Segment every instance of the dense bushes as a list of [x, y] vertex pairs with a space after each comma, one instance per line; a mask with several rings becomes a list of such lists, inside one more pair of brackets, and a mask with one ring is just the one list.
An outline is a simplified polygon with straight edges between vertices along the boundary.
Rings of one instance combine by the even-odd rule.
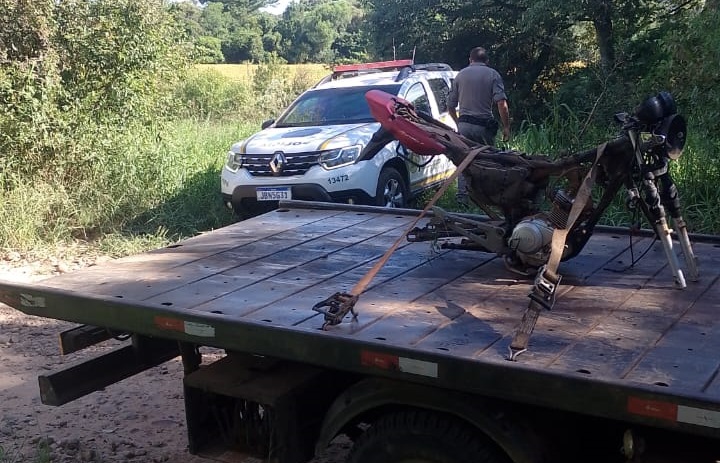
[[5, 14], [0, 20], [0, 182], [0, 186], [9, 181], [7, 175], [11, 172], [22, 174], [30, 172], [46, 157], [54, 157], [57, 146], [65, 143], [61, 128], [64, 124], [60, 119], [60, 108], [56, 105], [60, 91], [57, 53], [51, 43], [55, 28], [52, 18], [52, 4], [48, 2], [17, 1], [1, 0], [0, 7]]
[[186, 117], [214, 118], [238, 114], [251, 106], [252, 92], [248, 85], [230, 80], [213, 68], [196, 68], [188, 71], [182, 83], [174, 91], [179, 104], [179, 115]]
[[92, 112], [95, 118], [121, 127], [125, 121], [139, 121], [144, 123], [155, 120], [172, 109], [170, 96], [181, 72], [186, 66], [187, 48], [180, 40], [176, 25], [165, 9], [157, 3], [139, 0], [97, 1], [70, 0], [56, 3], [55, 12], [57, 24], [54, 43], [60, 59], [59, 74], [64, 92], [61, 106], [74, 107], [83, 112]]
[[107, 155], [104, 145], [125, 127], [135, 125], [153, 125], [170, 107], [170, 97], [183, 63], [183, 54], [172, 23], [163, 8], [152, 2], [137, 0], [62, 1], [1, 0], [0, 9], [15, 13], [1, 20], [0, 60], [3, 65], [0, 74], [0, 150], [0, 180], [8, 189], [9, 174], [36, 175], [45, 178], [82, 179], [82, 165]]
[[[183, 117], [204, 118], [217, 118], [230, 117], [244, 120], [257, 121], [277, 116], [284, 109], [302, 92], [314, 84], [328, 72], [323, 66], [300, 65], [289, 66], [278, 60], [258, 65], [248, 65], [199, 66], [190, 69], [176, 89], [175, 94], [179, 108], [178, 115]], [[237, 70], [229, 76], [219, 70], [229, 68]]]
[[[0, 248], [20, 250], [45, 246], [54, 242], [103, 239], [120, 234], [157, 236], [169, 240], [226, 223], [231, 218], [218, 199], [217, 173], [228, 145], [259, 125], [259, 120], [274, 115], [302, 90], [313, 83], [289, 74], [284, 66], [270, 64], [258, 69], [251, 80], [239, 83], [216, 73], [189, 67], [185, 56], [190, 52], [163, 5], [142, 0], [51, 1], [0, 0], [0, 7], [9, 14], [0, 19], [0, 187]], [[201, 122], [226, 118], [229, 122]]]
[[[720, 118], [720, 75], [717, 70], [720, 63], [720, 30], [717, 26], [720, 21], [720, 11], [708, 9], [704, 14], [696, 17], [688, 23], [670, 30], [663, 42], [663, 51], [667, 57], [657, 69], [658, 73], [666, 72], [672, 79], [671, 84], [683, 113], [688, 116], [688, 128], [689, 149], [687, 155], [681, 158], [677, 175], [682, 181], [684, 202], [692, 214], [693, 224], [704, 231], [720, 233], [720, 215], [717, 210], [720, 198], [717, 187], [720, 182], [720, 134], [717, 129]], [[651, 75], [647, 79], [651, 81], [657, 76]]]
[[148, 190], [152, 184], [123, 183], [122, 171], [132, 170], [152, 176], [153, 150], [146, 150], [140, 155], [127, 147], [142, 140], [154, 140], [164, 132], [163, 117], [172, 113], [172, 92], [185, 66], [183, 44], [178, 41], [174, 23], [160, 4], [141, 0], [54, 1], [50, 0], [0, 0], [0, 10], [9, 13], [0, 19], [0, 189], [3, 193], [0, 246], [22, 246], [23, 242], [68, 238], [78, 230], [95, 229], [115, 214], [121, 198], [127, 198], [126, 204], [137, 203], [132, 190]]

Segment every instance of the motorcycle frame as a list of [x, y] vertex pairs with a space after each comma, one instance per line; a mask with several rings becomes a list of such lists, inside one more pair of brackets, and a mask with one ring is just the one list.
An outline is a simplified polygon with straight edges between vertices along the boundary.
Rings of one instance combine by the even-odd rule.
[[[662, 245], [673, 274], [675, 287], [686, 288], [686, 281], [673, 247], [672, 232], [666, 218], [666, 208], [671, 214], [692, 280], [698, 277], [697, 263], [688, 237], [687, 226], [680, 213], [680, 203], [676, 187], [669, 173], [669, 158], [664, 151], [665, 137], [643, 129], [642, 125], [633, 116], [619, 116], [625, 120], [620, 136], [606, 145], [607, 154], [598, 164], [600, 180], [595, 186], [601, 193], [597, 203], [590, 202], [568, 233], [562, 260], [568, 260], [578, 255], [586, 245], [602, 216], [623, 187], [627, 193], [629, 207], [639, 205], [640, 209]], [[526, 275], [534, 274], [538, 269], [524, 270], [513, 257], [514, 252], [508, 245], [508, 236], [520, 220], [544, 212], [539, 209], [514, 217], [506, 212], [499, 216], [487, 212], [495, 205], [473, 200], [490, 216], [490, 220], [447, 212], [439, 208], [433, 208], [434, 216], [424, 228], [415, 228], [406, 236], [409, 241], [436, 241], [443, 238], [462, 237], [461, 243], [448, 241], [441, 244], [442, 248], [464, 249], [495, 253], [504, 257], [509, 270]], [[590, 168], [588, 164], [594, 161], [598, 150], [592, 149], [575, 153], [542, 166], [531, 174], [531, 180], [538, 182], [538, 189], [546, 189], [551, 177], [568, 180], [571, 186], [571, 195], [573, 199], [582, 174]], [[441, 137], [433, 137], [447, 148], [446, 155], [457, 165], [472, 147], [472, 142], [462, 139], [467, 145], [461, 146]], [[425, 118], [410, 121], [421, 127], [448, 130], [448, 127]], [[403, 110], [400, 115], [407, 118], [407, 113]]]

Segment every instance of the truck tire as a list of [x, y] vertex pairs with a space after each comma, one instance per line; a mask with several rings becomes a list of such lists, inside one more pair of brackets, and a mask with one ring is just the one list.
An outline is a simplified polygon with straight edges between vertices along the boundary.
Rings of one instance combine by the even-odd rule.
[[408, 190], [403, 177], [394, 167], [384, 167], [379, 175], [375, 201], [375, 205], [390, 208], [402, 208], [407, 207], [408, 201]]
[[508, 458], [492, 443], [470, 427], [446, 415], [423, 411], [404, 411], [383, 416], [370, 426], [356, 441], [348, 458], [348, 463], [401, 463], [405, 462], [420, 463], [510, 463]]

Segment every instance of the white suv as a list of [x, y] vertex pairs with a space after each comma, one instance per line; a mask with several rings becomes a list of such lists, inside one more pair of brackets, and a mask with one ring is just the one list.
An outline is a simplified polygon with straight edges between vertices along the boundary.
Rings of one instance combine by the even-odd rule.
[[416, 108], [449, 125], [455, 126], [446, 108], [449, 91], [456, 73], [448, 65], [439, 63], [416, 65], [409, 60], [334, 67], [333, 73], [299, 96], [277, 119], [265, 122], [261, 131], [231, 146], [221, 174], [221, 190], [224, 203], [244, 219], [276, 208], [278, 199], [293, 199], [364, 204], [392, 207], [407, 207], [410, 200], [426, 189], [435, 187], [452, 174], [456, 167], [443, 155], [430, 158], [418, 156], [393, 140], [369, 155], [362, 152], [380, 126], [372, 117], [364, 95], [368, 90], [377, 89], [396, 95], [412, 103]]

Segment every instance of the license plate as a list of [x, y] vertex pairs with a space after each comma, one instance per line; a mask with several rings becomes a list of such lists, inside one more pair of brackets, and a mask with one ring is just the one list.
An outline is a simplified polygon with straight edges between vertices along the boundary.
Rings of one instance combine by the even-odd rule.
[[292, 199], [291, 187], [258, 187], [256, 189], [257, 201], [264, 201], [288, 200]]

